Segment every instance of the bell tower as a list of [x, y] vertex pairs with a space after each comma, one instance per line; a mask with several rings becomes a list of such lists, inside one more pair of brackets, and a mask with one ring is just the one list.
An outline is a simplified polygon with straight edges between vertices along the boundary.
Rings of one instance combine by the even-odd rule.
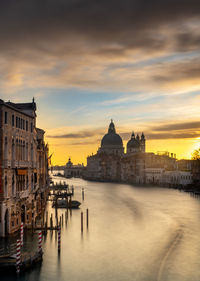
[[145, 145], [146, 147], [146, 140], [144, 134], [142, 133], [140, 142], [140, 146], [141, 152], [145, 152], [146, 148]]

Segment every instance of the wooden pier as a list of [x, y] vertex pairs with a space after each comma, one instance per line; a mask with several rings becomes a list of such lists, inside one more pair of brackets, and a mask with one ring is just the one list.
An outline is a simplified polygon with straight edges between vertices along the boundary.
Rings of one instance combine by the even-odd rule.
[[[21, 261], [19, 266], [20, 268], [20, 272], [24, 272], [26, 270], [31, 268], [35, 265], [42, 262], [43, 257], [43, 253], [42, 251], [38, 251], [36, 252], [26, 252], [21, 255]], [[16, 254], [12, 255], [4, 255], [0, 256], [0, 273], [6, 272], [15, 273], [16, 273]]]

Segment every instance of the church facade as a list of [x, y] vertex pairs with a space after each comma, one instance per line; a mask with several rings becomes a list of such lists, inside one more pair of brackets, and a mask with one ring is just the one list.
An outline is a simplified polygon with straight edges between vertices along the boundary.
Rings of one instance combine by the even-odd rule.
[[[144, 180], [137, 177], [136, 178], [136, 174], [141, 174], [141, 169], [144, 170], [144, 166], [139, 164], [138, 158], [138, 154], [140, 159], [145, 152], [145, 143], [146, 141], [143, 132], [140, 138], [138, 134], [135, 138], [135, 133], [132, 133], [131, 137], [127, 144], [126, 154], [124, 151], [123, 141], [120, 135], [116, 131], [115, 126], [113, 121], [111, 120], [107, 133], [103, 137], [101, 141], [101, 145], [96, 154], [88, 157], [87, 160], [87, 168], [85, 176], [88, 179], [102, 181], [115, 181], [120, 182], [128, 179], [129, 181], [132, 176], [132, 181], [143, 182]], [[130, 172], [131, 176], [126, 176], [128, 170], [132, 170]]]
[[159, 155], [157, 154], [146, 152], [146, 139], [143, 133], [139, 136], [132, 133], [126, 147], [126, 153], [124, 150], [123, 141], [120, 135], [116, 131], [114, 122], [111, 120], [107, 133], [102, 138], [100, 147], [95, 155], [92, 155], [87, 158], [87, 167], [84, 176], [86, 179], [100, 181], [110, 181], [143, 184], [147, 183], [154, 184], [158, 183], [157, 180], [157, 175], [155, 175], [155, 168], [157, 173], [158, 169], [163, 169], [163, 171], [174, 171], [176, 168], [176, 156], [168, 153], [164, 153]]

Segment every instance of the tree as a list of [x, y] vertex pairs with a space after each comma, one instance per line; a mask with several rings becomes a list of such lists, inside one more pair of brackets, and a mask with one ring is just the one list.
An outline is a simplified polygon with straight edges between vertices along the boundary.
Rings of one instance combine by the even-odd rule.
[[200, 148], [196, 150], [192, 153], [192, 160], [200, 160]]

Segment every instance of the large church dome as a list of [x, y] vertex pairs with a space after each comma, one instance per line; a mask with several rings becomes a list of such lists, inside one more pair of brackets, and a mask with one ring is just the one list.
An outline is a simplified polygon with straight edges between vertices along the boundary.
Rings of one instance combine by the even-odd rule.
[[101, 147], [110, 146], [116, 146], [120, 147], [119, 146], [123, 147], [123, 145], [122, 138], [116, 133], [115, 126], [112, 120], [111, 121], [111, 122], [109, 126], [108, 132], [102, 139], [101, 143]]
[[101, 153], [109, 155], [116, 155], [120, 156], [124, 154], [124, 149], [123, 145], [122, 138], [116, 133], [115, 126], [112, 119], [108, 129], [108, 133], [104, 135], [104, 136], [101, 141], [101, 146], [98, 151], [98, 153], [102, 154]]

